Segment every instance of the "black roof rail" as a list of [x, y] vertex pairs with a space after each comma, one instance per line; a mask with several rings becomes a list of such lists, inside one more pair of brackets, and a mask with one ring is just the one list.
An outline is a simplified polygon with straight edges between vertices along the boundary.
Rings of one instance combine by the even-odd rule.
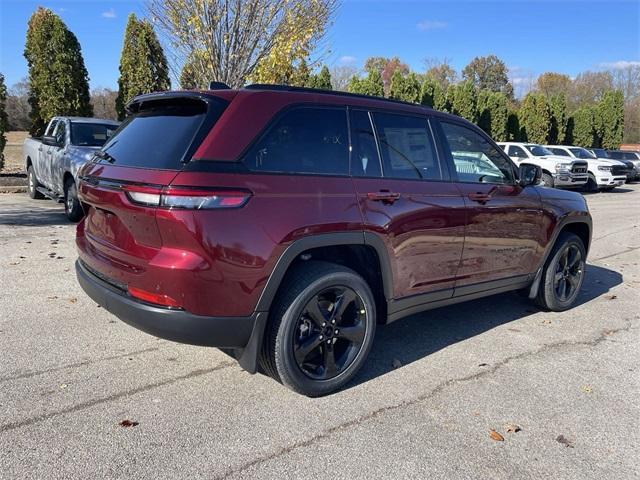
[[227, 90], [231, 88], [225, 83], [224, 82], [212, 81], [209, 85], [209, 90]]
[[359, 94], [341, 91], [305, 87], [301, 87], [278, 84], [261, 84], [251, 84], [243, 87], [244, 89], [253, 90], [285, 91], [334, 95], [380, 101], [431, 109], [431, 107], [425, 105], [371, 95]]

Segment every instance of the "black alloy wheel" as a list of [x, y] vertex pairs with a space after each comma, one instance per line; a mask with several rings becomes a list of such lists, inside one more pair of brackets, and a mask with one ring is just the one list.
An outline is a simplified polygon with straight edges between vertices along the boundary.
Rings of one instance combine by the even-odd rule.
[[296, 334], [293, 339], [293, 346], [296, 362], [301, 371], [310, 378], [316, 380], [328, 380], [336, 377], [351, 365], [363, 346], [366, 330], [366, 312], [363, 301], [354, 290], [345, 286], [336, 286], [321, 291], [308, 302], [298, 320], [295, 328]]

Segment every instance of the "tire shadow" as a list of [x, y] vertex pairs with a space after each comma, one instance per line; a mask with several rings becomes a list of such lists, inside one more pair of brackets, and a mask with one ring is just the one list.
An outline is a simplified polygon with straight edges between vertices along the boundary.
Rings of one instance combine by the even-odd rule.
[[[385, 374], [395, 369], [392, 365], [396, 359], [404, 366], [454, 344], [479, 335], [494, 328], [526, 317], [541, 311], [533, 302], [512, 292], [510, 292], [424, 312], [399, 320], [388, 325], [378, 326], [373, 346], [365, 365], [356, 377], [346, 388], [350, 388]], [[594, 265], [588, 265], [581, 292], [577, 300], [576, 306], [582, 305], [603, 295], [612, 288], [622, 283], [623, 278], [620, 273]]]
[[[0, 209], [0, 225], [17, 226], [40, 226], [63, 225], [72, 225], [65, 215], [63, 206], [56, 208], [41, 208], [35, 209], [31, 208], [27, 209], [21, 208], [4, 208]], [[55, 205], [52, 201], [50, 205]]]

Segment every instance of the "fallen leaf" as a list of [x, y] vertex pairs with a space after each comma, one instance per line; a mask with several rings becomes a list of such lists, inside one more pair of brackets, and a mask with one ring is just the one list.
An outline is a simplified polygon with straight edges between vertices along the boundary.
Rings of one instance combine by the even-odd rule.
[[398, 368], [402, 367], [402, 363], [398, 359], [394, 359], [392, 363], [392, 367], [394, 368]]
[[126, 419], [122, 421], [118, 424], [122, 427], [134, 427], [139, 425], [139, 422], [132, 421], [127, 419]]
[[55, 296], [48, 296], [47, 299], [53, 300], [58, 299], [58, 297], [54, 295]]
[[615, 332], [614, 331], [609, 329], [606, 329], [602, 331], [602, 335], [607, 336], [611, 335]]
[[11, 266], [15, 266], [20, 264], [20, 262], [13, 262], [9, 264]]
[[608, 295], [606, 298], [609, 300], [613, 300], [617, 298], [617, 295]]
[[485, 367], [489, 365], [486, 363], [481, 363], [477, 365], [479, 366], [477, 367]]
[[546, 319], [542, 321], [542, 324], [550, 324], [552, 323], [550, 319]]
[[573, 442], [562, 435], [559, 435], [556, 439], [556, 441], [564, 445], [569, 448], [574, 448]]
[[496, 431], [492, 429], [491, 431], [490, 429], [490, 438], [495, 441], [504, 441], [504, 437], [499, 433]]
[[521, 332], [521, 330], [514, 328], [508, 328], [509, 331], [519, 333]]
[[519, 425], [511, 423], [510, 424], [506, 424], [504, 427], [506, 432], [509, 433], [516, 433], [522, 430], [522, 429]]
[[592, 393], [592, 387], [589, 385], [583, 385], [581, 388], [581, 390], [585, 393]]
[[69, 302], [71, 303], [75, 303], [77, 302], [77, 298], [75, 297], [71, 297], [70, 299], [69, 297]]

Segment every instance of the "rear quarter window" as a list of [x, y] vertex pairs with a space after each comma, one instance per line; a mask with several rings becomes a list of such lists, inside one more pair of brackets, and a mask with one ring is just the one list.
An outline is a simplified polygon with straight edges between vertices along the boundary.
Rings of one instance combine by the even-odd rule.
[[264, 135], [258, 138], [245, 155], [243, 160], [247, 168], [252, 171], [283, 173], [299, 173], [329, 175], [347, 175], [349, 167], [348, 146], [348, 135], [346, 109], [342, 108], [308, 107], [297, 107], [285, 112], [275, 119]]

